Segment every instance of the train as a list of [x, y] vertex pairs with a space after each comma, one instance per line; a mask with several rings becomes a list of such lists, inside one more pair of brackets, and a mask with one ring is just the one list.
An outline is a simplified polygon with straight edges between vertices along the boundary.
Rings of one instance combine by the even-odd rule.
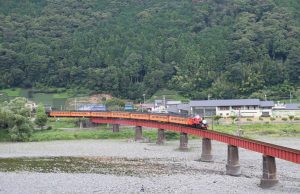
[[80, 117], [91, 118], [95, 117], [110, 118], [129, 119], [133, 119], [151, 121], [170, 123], [178, 124], [206, 130], [208, 129], [208, 124], [206, 120], [202, 118], [198, 115], [191, 117], [187, 117], [179, 115], [159, 114], [150, 113], [132, 112], [125, 112], [117, 111], [113, 112], [105, 111], [52, 111], [48, 113], [49, 118], [50, 117]]

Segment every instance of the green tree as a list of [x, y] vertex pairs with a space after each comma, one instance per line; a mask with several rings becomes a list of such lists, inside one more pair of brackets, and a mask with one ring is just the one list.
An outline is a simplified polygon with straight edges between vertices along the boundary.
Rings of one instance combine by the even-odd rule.
[[12, 141], [27, 141], [33, 131], [33, 127], [31, 122], [29, 119], [30, 112], [25, 106], [26, 99], [24, 98], [17, 98], [15, 99], [14, 99], [9, 102], [5, 102], [1, 104], [0, 113], [0, 130], [3, 130], [8, 133]]
[[47, 122], [48, 116], [46, 115], [44, 106], [41, 104], [39, 104], [37, 108], [36, 113], [35, 124], [43, 129], [43, 128], [46, 124]]
[[9, 133], [10, 136], [13, 141], [27, 141], [31, 135], [33, 131], [33, 128], [31, 122], [26, 117], [19, 115], [15, 114], [12, 118], [14, 122], [14, 126], [8, 129]]
[[219, 121], [222, 117], [219, 115], [215, 115], [213, 118], [213, 120], [215, 120], [218, 125], [219, 123]]
[[300, 86], [300, 67], [299, 63], [300, 41], [299, 11], [300, 1], [294, 0], [210, 0], [176, 1], [172, 0], [158, 1], [151, 0], [146, 2], [134, 0], [114, 1], [103, 0], [101, 1], [89, 0], [42, 1], [35, 0], [25, 1], [10, 0], [0, 2], [0, 88], [21, 87], [48, 87], [87, 88], [92, 91], [109, 93], [115, 96], [138, 100], [143, 92], [149, 96], [163, 88], [176, 90], [191, 98], [206, 98], [208, 93], [212, 93], [217, 98], [234, 98], [247, 97], [265, 90], [275, 96], [283, 83], [296, 88]]

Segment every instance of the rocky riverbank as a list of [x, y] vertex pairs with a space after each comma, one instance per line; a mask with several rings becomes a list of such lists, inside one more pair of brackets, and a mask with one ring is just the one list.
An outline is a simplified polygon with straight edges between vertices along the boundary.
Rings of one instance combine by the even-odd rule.
[[[160, 146], [150, 143], [139, 143], [131, 141], [117, 140], [83, 140], [81, 141], [63, 141], [20, 143], [0, 143], [0, 193], [300, 193], [300, 165], [277, 159], [278, 178], [280, 182], [278, 186], [265, 190], [258, 187], [262, 173], [262, 158], [260, 154], [246, 150], [240, 148], [240, 161], [242, 169], [242, 176], [236, 177], [225, 175], [225, 167], [227, 158], [227, 145], [213, 141], [213, 147], [214, 163], [205, 163], [197, 161], [200, 157], [201, 151], [201, 140], [193, 140], [189, 142], [189, 151], [181, 153], [178, 149], [179, 141], [169, 141], [166, 145]], [[299, 149], [300, 145], [299, 138], [269, 138], [264, 141]]]

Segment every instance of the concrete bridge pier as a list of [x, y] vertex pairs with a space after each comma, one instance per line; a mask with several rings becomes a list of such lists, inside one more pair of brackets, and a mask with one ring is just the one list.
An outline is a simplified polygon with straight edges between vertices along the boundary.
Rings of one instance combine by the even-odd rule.
[[271, 156], [263, 155], [263, 175], [261, 180], [260, 185], [262, 188], [268, 188], [273, 186], [277, 184], [278, 182], [276, 174], [276, 165], [275, 158]]
[[136, 126], [135, 129], [135, 141], [143, 140], [142, 130], [142, 126]]
[[238, 147], [230, 145], [228, 145], [228, 152], [227, 161], [226, 170], [226, 174], [234, 176], [240, 176], [241, 174], [241, 170], [239, 162], [239, 156]]
[[120, 131], [119, 126], [120, 128], [120, 124], [113, 124], [112, 127], [112, 131], [115, 132], [119, 132]]
[[179, 149], [184, 151], [185, 150], [189, 149], [188, 148], [188, 137], [187, 133], [180, 133], [180, 145]]
[[165, 138], [165, 130], [161, 129], [158, 129], [158, 133], [157, 140], [156, 144], [160, 145], [164, 144], [166, 139]]
[[200, 161], [207, 162], [213, 162], [213, 157], [211, 153], [212, 148], [211, 143], [211, 139], [206, 138], [202, 138], [202, 152], [201, 156]]

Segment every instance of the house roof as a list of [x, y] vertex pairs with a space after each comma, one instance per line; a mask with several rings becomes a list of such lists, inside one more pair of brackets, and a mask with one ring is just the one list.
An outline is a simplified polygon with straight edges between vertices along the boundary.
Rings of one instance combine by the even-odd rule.
[[178, 107], [177, 108], [180, 110], [184, 110], [189, 111], [190, 109], [190, 105], [188, 104], [180, 104], [176, 106]]
[[172, 107], [168, 107], [167, 110], [169, 112], [174, 113], [178, 113], [179, 110], [177, 106], [170, 106]]
[[153, 108], [154, 106], [155, 105], [151, 103], [148, 103], [144, 104], [140, 104], [141, 107], [146, 108]]
[[177, 105], [181, 103], [181, 101], [167, 101], [166, 104], [169, 105]]
[[260, 101], [260, 106], [263, 107], [274, 107], [274, 102], [272, 101]]
[[286, 104], [286, 108], [284, 109], [289, 110], [300, 110], [300, 104]]
[[261, 101], [258, 99], [233, 99], [229, 100], [210, 100], [192, 101], [190, 102], [190, 106], [194, 107], [197, 106], [207, 107], [226, 106], [270, 106], [268, 105], [272, 106], [275, 104], [271, 101]]

